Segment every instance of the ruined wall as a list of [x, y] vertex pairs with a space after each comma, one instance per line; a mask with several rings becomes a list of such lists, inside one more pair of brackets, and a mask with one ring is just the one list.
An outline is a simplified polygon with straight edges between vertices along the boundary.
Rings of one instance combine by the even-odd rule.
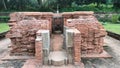
[[17, 24], [13, 26], [12, 27], [8, 33], [7, 33], [6, 37], [10, 38], [12, 43], [11, 46], [11, 55], [35, 55], [35, 46], [36, 32], [41, 29], [49, 30], [49, 21], [47, 20], [23, 20], [15, 23], [17, 23]]
[[[44, 44], [40, 41], [35, 43], [36, 35], [36, 33], [37, 31], [43, 29], [52, 31], [51, 30], [52, 26], [52, 19], [53, 21], [52, 15], [53, 15], [52, 13], [30, 12], [18, 12], [16, 13], [12, 13], [9, 21], [9, 26], [11, 27], [9, 32], [8, 32], [6, 36], [11, 39], [12, 43], [11, 48], [11, 55], [32, 55], [36, 55], [37, 58], [41, 60], [42, 58], [41, 50], [42, 48], [42, 44]], [[79, 30], [79, 32], [75, 34], [74, 33], [73, 40], [73, 50], [74, 55], [73, 56], [75, 64], [77, 62], [81, 63], [80, 62], [82, 54], [99, 54], [103, 52], [103, 44], [104, 42], [103, 37], [107, 34], [103, 27], [94, 16], [93, 13], [94, 12], [70, 12], [66, 13], [62, 13], [62, 16], [64, 20], [64, 26], [70, 28], [74, 28], [78, 30]], [[36, 51], [37, 53], [35, 54], [35, 48], [36, 46]], [[38, 48], [37, 46], [41, 46], [41, 47]]]
[[73, 28], [76, 28], [80, 31], [81, 35], [81, 45], [80, 45], [77, 47], [81, 46], [81, 54], [99, 54], [103, 52], [103, 44], [104, 42], [103, 37], [107, 34], [104, 28], [103, 27], [97, 20], [94, 16], [95, 15], [89, 14], [91, 15], [81, 15], [83, 14], [79, 15], [79, 18], [75, 19], [67, 19], [66, 22], [66, 26]]
[[80, 11], [82, 12], [78, 11], [74, 11], [76, 12], [64, 12], [63, 11], [62, 16], [64, 20], [64, 26], [67, 26], [67, 19], [76, 19], [80, 17], [78, 16], [86, 16], [93, 15], [95, 13], [91, 11], [87, 12], [89, 11]]
[[51, 32], [52, 19], [53, 13], [49, 12], [15, 12], [10, 14], [10, 18], [9, 23], [8, 23], [10, 27], [10, 31], [7, 33], [6, 37], [10, 38], [12, 42], [11, 49], [11, 55], [35, 55], [35, 45], [36, 31], [38, 31], [40, 29], [50, 30]]
[[10, 18], [9, 23], [8, 23], [11, 28], [13, 27], [11, 26], [13, 26], [17, 23], [22, 20], [29, 20], [33, 19], [40, 20], [48, 20], [49, 22], [49, 26], [50, 32], [52, 30], [51, 25], [52, 25], [52, 21], [53, 13], [51, 12], [15, 12], [10, 14]]

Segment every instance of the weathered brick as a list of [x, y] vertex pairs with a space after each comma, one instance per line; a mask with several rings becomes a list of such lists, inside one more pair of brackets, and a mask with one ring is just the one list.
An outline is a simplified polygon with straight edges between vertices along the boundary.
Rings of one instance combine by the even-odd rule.
[[[73, 27], [79, 30], [80, 32], [81, 38], [78, 37], [80, 36], [74, 36], [73, 40], [74, 42], [73, 41], [74, 45], [74, 56], [75, 56], [74, 58], [77, 63], [80, 58], [77, 57], [80, 57], [80, 54], [97, 54], [102, 53], [103, 49], [102, 45], [104, 44], [103, 41], [103, 37], [107, 34], [103, 27], [97, 20], [93, 15], [93, 13], [85, 12], [81, 13], [83, 12], [74, 12], [72, 13], [63, 13], [64, 20], [65, 26], [70, 27], [68, 28], [73, 28]], [[79, 41], [81, 41], [81, 43], [76, 43]]]

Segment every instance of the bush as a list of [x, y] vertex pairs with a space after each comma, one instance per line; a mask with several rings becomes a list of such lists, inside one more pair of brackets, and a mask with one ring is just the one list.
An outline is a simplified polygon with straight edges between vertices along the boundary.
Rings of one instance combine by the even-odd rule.
[[120, 21], [120, 14], [118, 20]]
[[113, 15], [111, 21], [113, 23], [117, 23], [118, 21], [119, 16], [117, 15]]
[[120, 15], [119, 15], [117, 23], [119, 23], [120, 25]]
[[111, 16], [110, 18], [109, 14], [101, 14], [103, 15], [99, 14], [97, 14], [99, 15], [95, 17], [97, 17], [99, 21], [107, 22], [111, 22]]
[[9, 16], [0, 16], [0, 21], [5, 22], [6, 22], [10, 19]]
[[119, 7], [120, 9], [120, 2], [116, 2], [112, 5], [114, 5], [114, 7], [118, 9]]
[[99, 22], [103, 25], [107, 25], [107, 22], [103, 21], [105, 22]]

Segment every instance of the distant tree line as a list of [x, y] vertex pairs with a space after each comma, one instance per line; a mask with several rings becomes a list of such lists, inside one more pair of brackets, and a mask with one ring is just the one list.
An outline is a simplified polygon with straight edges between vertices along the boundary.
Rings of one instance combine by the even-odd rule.
[[27, 10], [44, 10], [49, 9], [53, 11], [54, 11], [58, 8], [64, 8], [71, 7], [72, 3], [74, 3], [78, 5], [82, 5], [80, 6], [85, 5], [93, 3], [96, 4], [96, 7], [101, 7], [101, 4], [107, 4], [105, 5], [112, 4], [114, 8], [120, 8], [120, 0], [0, 0], [0, 10], [16, 10], [20, 11], [24, 10], [22, 11]]

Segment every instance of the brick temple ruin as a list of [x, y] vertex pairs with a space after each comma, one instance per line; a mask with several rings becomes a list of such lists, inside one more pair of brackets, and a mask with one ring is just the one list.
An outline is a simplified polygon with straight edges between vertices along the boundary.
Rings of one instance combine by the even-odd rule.
[[104, 39], [103, 39], [107, 34], [104, 28], [103, 27], [94, 16], [94, 12], [90, 11], [88, 12], [84, 11], [80, 12], [81, 11], [78, 11], [74, 12], [67, 12], [61, 13], [43, 12], [15, 12], [10, 14], [10, 18], [9, 22], [10, 30], [7, 34], [6, 37], [11, 39], [12, 45], [11, 43], [10, 55], [13, 56], [34, 56], [35, 58], [36, 59], [40, 61], [38, 62], [42, 64], [40, 65], [46, 65], [44, 64], [51, 65], [56, 65], [73, 64], [77, 65], [81, 64], [81, 58], [90, 58], [95, 57], [99, 58], [100, 57], [104, 57], [104, 48], [103, 50]]

